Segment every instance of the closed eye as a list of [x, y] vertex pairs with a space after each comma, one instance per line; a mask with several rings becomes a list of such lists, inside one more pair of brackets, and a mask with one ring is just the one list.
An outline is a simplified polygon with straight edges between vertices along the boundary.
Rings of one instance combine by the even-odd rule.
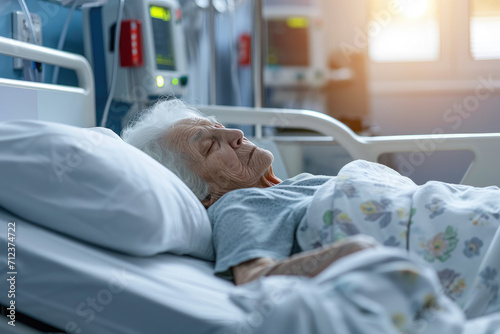
[[210, 145], [205, 154], [206, 155], [208, 155], [214, 146], [215, 142], [216, 141], [212, 141]]

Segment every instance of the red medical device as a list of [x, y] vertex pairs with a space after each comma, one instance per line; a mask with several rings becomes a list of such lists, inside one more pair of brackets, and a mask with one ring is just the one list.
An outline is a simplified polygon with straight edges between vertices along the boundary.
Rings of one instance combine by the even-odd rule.
[[123, 20], [121, 25], [120, 48], [120, 65], [123, 67], [138, 67], [144, 65], [142, 38], [141, 21], [139, 20], [129, 19], [131, 20]]

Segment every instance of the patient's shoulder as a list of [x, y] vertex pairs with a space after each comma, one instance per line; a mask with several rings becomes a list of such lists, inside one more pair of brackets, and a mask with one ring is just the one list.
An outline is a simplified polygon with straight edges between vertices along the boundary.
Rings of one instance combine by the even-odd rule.
[[302, 173], [295, 176], [284, 181], [279, 185], [284, 186], [309, 186], [320, 185], [325, 183], [333, 178], [333, 176], [318, 175], [314, 175], [309, 173]]
[[208, 210], [214, 206], [226, 206], [232, 203], [245, 203], [249, 201], [260, 200], [272, 199], [273, 196], [269, 189], [280, 186], [278, 185], [273, 187], [267, 188], [257, 188], [257, 187], [237, 189], [229, 192], [225, 194], [216, 202]]

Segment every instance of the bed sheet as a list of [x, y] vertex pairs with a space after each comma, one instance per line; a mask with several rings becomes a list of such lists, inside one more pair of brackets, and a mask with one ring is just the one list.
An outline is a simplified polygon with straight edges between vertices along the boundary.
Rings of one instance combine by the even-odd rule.
[[[234, 327], [243, 317], [243, 311], [229, 299], [229, 293], [235, 289], [233, 283], [214, 276], [212, 263], [185, 256], [166, 254], [143, 258], [124, 255], [92, 246], [27, 222], [10, 213], [0, 209], [0, 244], [1, 250], [0, 267], [3, 277], [10, 271], [7, 267], [7, 222], [15, 222], [15, 240], [16, 256], [14, 261], [16, 266], [15, 296], [16, 310], [69, 333], [153, 333], [158, 332], [181, 333], [214, 333]], [[10, 300], [5, 292], [10, 289], [4, 277], [1, 284], [0, 303], [7, 306]]]

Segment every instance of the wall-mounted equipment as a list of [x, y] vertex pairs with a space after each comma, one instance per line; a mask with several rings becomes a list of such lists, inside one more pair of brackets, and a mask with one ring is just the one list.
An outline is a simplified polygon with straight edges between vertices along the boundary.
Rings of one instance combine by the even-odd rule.
[[[35, 43], [33, 44], [43, 45], [42, 40], [42, 21], [40, 16], [34, 13], [30, 13], [33, 31], [32, 33], [30, 30], [31, 28], [28, 20], [25, 14], [21, 11], [17, 11], [12, 13], [12, 21], [13, 25], [12, 36], [14, 39], [29, 43]], [[23, 60], [20, 58], [13, 58], [13, 69], [23, 69]], [[33, 36], [34, 34], [35, 41], [33, 41]]]
[[[125, 0], [120, 37], [120, 65], [117, 71], [116, 86], [113, 99], [130, 103], [155, 99], [159, 97], [180, 96], [184, 94], [188, 81], [184, 34], [181, 24], [182, 14], [178, 1], [174, 0]], [[111, 72], [114, 52], [114, 42], [116, 27], [116, 20], [119, 2], [111, 0], [104, 6], [90, 9], [84, 13], [84, 33], [87, 58], [91, 61], [96, 73], [96, 87], [99, 79], [103, 79], [110, 85]]]
[[264, 71], [264, 83], [266, 87], [320, 87], [324, 85], [327, 79], [327, 65], [323, 26], [320, 7], [315, 5], [297, 6], [276, 3], [271, 5], [265, 4], [263, 8], [263, 17], [266, 24], [267, 48], [267, 65]]

